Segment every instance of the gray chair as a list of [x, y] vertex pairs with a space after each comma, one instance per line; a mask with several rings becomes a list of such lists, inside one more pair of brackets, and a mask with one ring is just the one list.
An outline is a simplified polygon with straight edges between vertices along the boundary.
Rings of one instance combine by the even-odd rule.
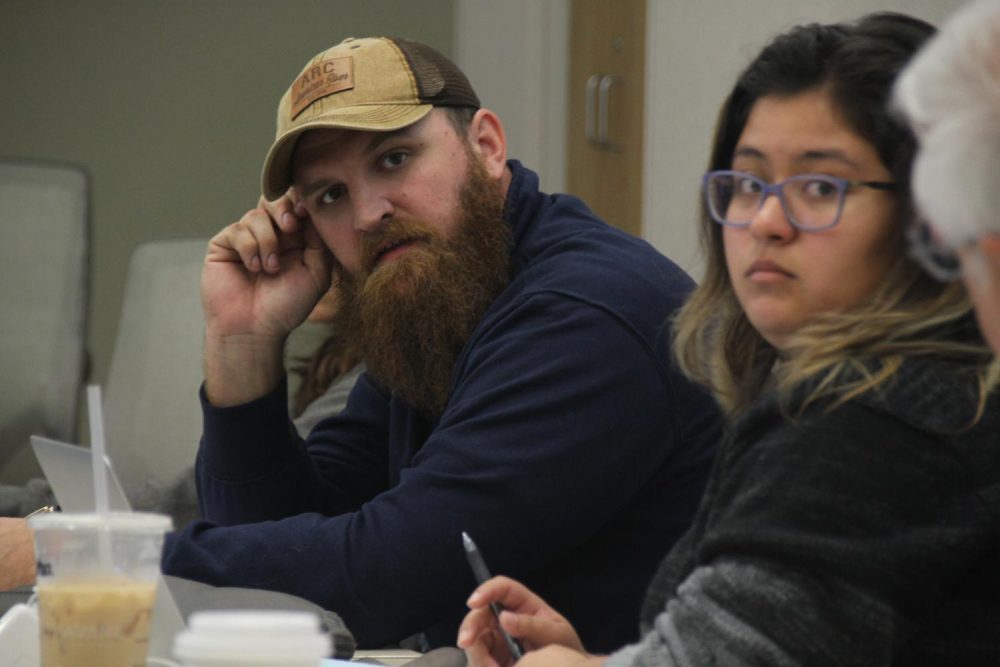
[[0, 223], [5, 241], [0, 246], [0, 430], [0, 484], [19, 485], [41, 474], [27, 440], [32, 433], [64, 440], [71, 440], [75, 437], [78, 404], [85, 365], [85, 317], [87, 301], [88, 213], [88, 185], [85, 173], [73, 166], [0, 160]]
[[176, 524], [184, 523], [195, 512], [193, 486], [190, 471], [193, 466], [202, 427], [198, 390], [203, 377], [202, 360], [204, 321], [200, 300], [199, 281], [208, 239], [147, 241], [134, 251], [129, 266], [125, 293], [104, 396], [105, 433], [107, 452], [134, 509], [173, 513]]
[[[197, 515], [193, 468], [202, 426], [198, 389], [203, 379], [202, 359], [204, 320], [200, 298], [199, 282], [208, 239], [152, 241], [139, 246], [132, 255], [116, 339], [103, 401], [107, 453], [133, 509], [171, 513], [177, 529]], [[235, 588], [218, 588], [174, 577], [165, 577], [183, 618], [195, 610], [224, 608], [303, 609], [317, 612], [334, 638], [337, 656], [348, 657], [354, 652], [355, 642], [339, 617], [297, 597], [269, 591]]]

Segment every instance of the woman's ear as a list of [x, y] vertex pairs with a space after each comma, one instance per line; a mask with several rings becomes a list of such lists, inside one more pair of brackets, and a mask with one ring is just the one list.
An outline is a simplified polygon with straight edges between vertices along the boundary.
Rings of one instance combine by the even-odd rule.
[[504, 176], [506, 168], [506, 140], [504, 130], [501, 122], [497, 115], [488, 109], [479, 109], [474, 116], [469, 125], [468, 132], [468, 141], [474, 153], [480, 157], [487, 172], [491, 177], [499, 180]]

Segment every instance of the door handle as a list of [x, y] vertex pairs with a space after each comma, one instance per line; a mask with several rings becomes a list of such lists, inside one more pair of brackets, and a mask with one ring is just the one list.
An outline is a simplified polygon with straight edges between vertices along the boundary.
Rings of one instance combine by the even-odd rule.
[[599, 144], [595, 128], [595, 114], [594, 116], [597, 89], [603, 77], [601, 74], [593, 74], [588, 79], [586, 85], [585, 112], [585, 135], [588, 142], [597, 145]]
[[622, 77], [614, 74], [610, 74], [602, 76], [599, 84], [598, 105], [598, 132], [597, 143], [605, 150], [616, 152], [620, 151], [621, 147], [610, 140], [609, 131], [609, 99], [612, 86], [621, 82]]

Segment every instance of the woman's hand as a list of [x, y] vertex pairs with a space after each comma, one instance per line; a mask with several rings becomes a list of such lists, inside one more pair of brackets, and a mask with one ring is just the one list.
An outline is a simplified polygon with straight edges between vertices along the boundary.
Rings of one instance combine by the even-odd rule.
[[518, 667], [602, 667], [606, 660], [606, 656], [593, 656], [560, 645], [552, 645], [540, 650], [525, 654], [524, 658], [517, 663]]
[[[457, 645], [465, 650], [471, 667], [500, 667], [512, 664], [513, 660], [490, 609], [490, 603], [499, 603], [504, 609], [499, 618], [499, 624], [513, 637], [519, 640], [528, 653], [519, 664], [528, 665], [557, 664], [566, 665], [603, 664], [603, 658], [594, 663], [584, 662], [589, 659], [575, 630], [569, 622], [542, 599], [520, 583], [505, 577], [495, 577], [476, 589], [467, 603], [471, 610], [460, 627]], [[558, 662], [539, 662], [542, 657]], [[553, 650], [539, 651], [551, 646]]]

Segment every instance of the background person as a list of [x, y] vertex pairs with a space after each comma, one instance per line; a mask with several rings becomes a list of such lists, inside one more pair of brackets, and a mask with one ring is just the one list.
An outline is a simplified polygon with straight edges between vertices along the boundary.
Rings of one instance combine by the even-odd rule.
[[953, 15], [939, 33], [902, 73], [895, 91], [896, 104], [908, 116], [921, 144], [914, 166], [914, 198], [933, 229], [918, 229], [912, 238], [915, 255], [941, 280], [962, 277], [975, 305], [980, 326], [995, 352], [1000, 354], [1000, 1], [987, 0], [968, 4]]
[[[338, 320], [339, 300], [336, 288], [331, 288], [318, 302], [305, 322], [294, 329], [286, 342], [285, 366], [289, 371], [289, 409], [292, 420], [300, 436], [305, 439], [311, 430], [323, 419], [341, 412], [354, 385], [364, 370], [360, 343], [344, 335], [343, 324]], [[292, 384], [293, 377], [298, 379], [294, 390]]]
[[1000, 504], [1000, 403], [995, 385], [986, 380], [990, 356], [960, 285], [937, 283], [906, 255], [903, 231], [910, 218], [908, 178], [915, 140], [887, 109], [892, 83], [901, 68], [932, 33], [931, 26], [906, 16], [878, 13], [851, 24], [799, 26], [773, 40], [744, 71], [722, 107], [705, 185], [702, 233], [709, 250], [707, 275], [677, 318], [675, 352], [689, 375], [710, 388], [732, 419], [695, 523], [665, 560], [651, 585], [642, 617], [644, 639], [608, 657], [586, 655], [569, 621], [519, 583], [497, 577], [475, 591], [458, 641], [478, 667], [510, 662], [486, 603], [502, 602], [504, 627], [532, 650], [518, 665], [953, 665], [994, 664], [1000, 657], [1000, 569], [996, 568]]

